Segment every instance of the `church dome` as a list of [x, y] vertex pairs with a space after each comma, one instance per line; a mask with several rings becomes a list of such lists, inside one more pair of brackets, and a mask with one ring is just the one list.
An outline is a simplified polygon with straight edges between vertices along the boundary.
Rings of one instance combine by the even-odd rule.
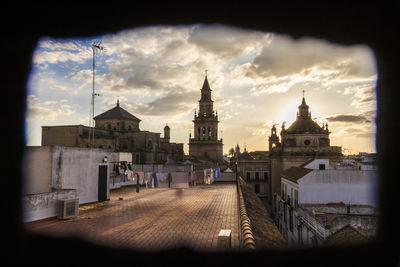
[[296, 121], [287, 129], [285, 131], [286, 134], [300, 134], [317, 133], [315, 134], [323, 133], [326, 131], [321, 127], [314, 121], [313, 121], [311, 117], [311, 113], [309, 111], [309, 106], [306, 104], [304, 96], [301, 105], [297, 108], [299, 108]]
[[121, 107], [120, 108], [119, 101], [118, 99], [117, 104], [114, 108], [113, 108], [105, 112], [94, 117], [94, 120], [103, 119], [128, 119], [138, 121], [142, 121], [136, 117]]
[[290, 134], [295, 134], [314, 133], [323, 133], [324, 131], [319, 125], [310, 118], [308, 119], [297, 119], [285, 132], [285, 133]]

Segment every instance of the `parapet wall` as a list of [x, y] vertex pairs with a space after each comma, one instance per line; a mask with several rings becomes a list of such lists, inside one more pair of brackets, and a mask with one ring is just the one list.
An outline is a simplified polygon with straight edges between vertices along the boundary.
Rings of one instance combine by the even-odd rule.
[[[286, 247], [287, 243], [279, 231], [273, 220], [263, 205], [261, 201], [257, 196], [252, 188], [244, 181], [240, 177], [239, 182], [239, 206], [240, 204], [240, 192], [242, 192], [244, 204], [247, 216], [253, 237], [255, 241], [255, 248], [260, 249], [281, 249]], [[242, 218], [240, 221], [243, 222]], [[242, 234], [244, 233], [242, 230]]]

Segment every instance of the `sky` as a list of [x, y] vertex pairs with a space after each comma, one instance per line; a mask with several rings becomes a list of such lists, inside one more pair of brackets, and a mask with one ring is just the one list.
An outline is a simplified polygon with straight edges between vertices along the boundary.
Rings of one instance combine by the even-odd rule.
[[163, 25], [130, 29], [115, 33], [83, 38], [57, 39], [46, 37], [40, 39], [32, 57], [31, 72], [27, 86], [27, 105], [25, 129], [25, 144], [31, 146], [41, 145], [41, 126], [89, 124], [92, 87], [92, 43], [101, 41], [106, 50], [96, 53], [95, 91], [101, 95], [95, 98], [95, 116], [114, 107], [118, 98], [122, 107], [140, 119], [140, 130], [162, 133], [166, 123], [171, 129], [171, 142], [184, 143], [184, 151], [188, 152], [189, 133], [193, 133], [193, 116], [198, 103], [206, 69], [214, 103], [214, 109], [218, 111], [219, 121], [218, 137], [223, 139], [225, 153], [237, 145], [250, 151], [268, 150], [268, 138], [273, 122], [280, 126], [285, 120], [287, 129], [295, 119], [298, 108], [304, 95], [312, 116], [320, 125], [327, 122], [329, 126], [331, 145], [341, 146], [345, 155], [361, 152], [376, 152], [375, 140], [376, 92], [377, 71], [374, 53], [368, 46], [362, 44], [346, 46], [307, 36], [295, 39], [288, 35], [240, 29], [220, 24], [212, 25], [197, 24], [195, 25], [173, 26]]

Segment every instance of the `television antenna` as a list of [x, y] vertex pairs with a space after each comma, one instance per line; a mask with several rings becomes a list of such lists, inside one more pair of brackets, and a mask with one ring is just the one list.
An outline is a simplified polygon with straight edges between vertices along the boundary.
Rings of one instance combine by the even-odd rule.
[[[94, 112], [95, 96], [100, 96], [100, 94], [96, 93], [95, 92], [95, 58], [96, 52], [106, 51], [104, 47], [101, 43], [101, 41], [97, 41], [99, 42], [94, 42], [91, 46], [93, 53], [93, 61], [92, 68], [93, 80], [92, 87], [91, 102], [90, 113], [89, 130], [89, 134], [88, 147], [94, 147], [94, 125], [95, 127], [94, 120]], [[92, 134], [92, 138], [91, 139], [91, 134]], [[91, 132], [92, 129], [92, 133]]]

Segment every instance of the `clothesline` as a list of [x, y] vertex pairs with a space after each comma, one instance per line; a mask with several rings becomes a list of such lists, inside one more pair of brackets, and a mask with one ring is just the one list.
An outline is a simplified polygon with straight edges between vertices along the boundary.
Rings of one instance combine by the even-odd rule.
[[138, 184], [144, 186], [151, 188], [188, 188], [190, 183], [192, 185], [203, 184], [211, 184], [217, 179], [221, 178], [221, 173], [219, 168], [212, 168], [201, 170], [185, 172], [155, 172], [133, 171], [130, 164], [114, 164], [114, 172], [120, 175], [125, 175], [128, 181], [132, 181], [132, 184], [140, 183]]

